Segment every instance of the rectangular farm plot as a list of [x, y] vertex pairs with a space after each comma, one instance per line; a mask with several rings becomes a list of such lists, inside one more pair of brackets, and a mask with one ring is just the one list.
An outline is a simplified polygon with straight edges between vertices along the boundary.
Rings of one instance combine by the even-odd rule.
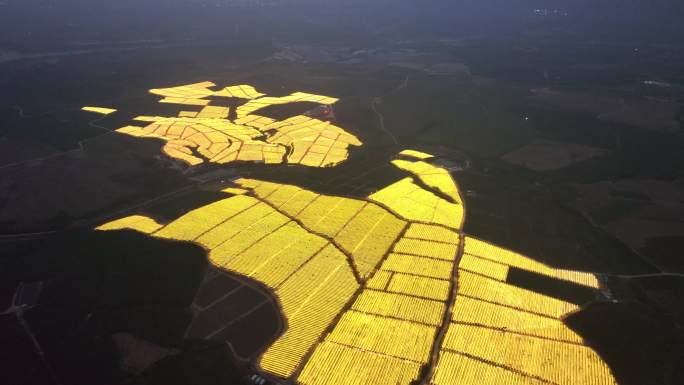
[[391, 253], [383, 263], [382, 269], [390, 271], [410, 274], [447, 280], [452, 278], [453, 263], [422, 257], [410, 255]]
[[376, 315], [396, 318], [436, 326], [441, 324], [443, 313], [445, 309], [445, 305], [441, 302], [399, 294], [366, 289], [357, 298], [352, 307], [353, 310]]
[[279, 208], [286, 214], [291, 217], [295, 217], [318, 197], [319, 195], [306, 190], [302, 190], [297, 193], [289, 200]]
[[[224, 266], [234, 257], [245, 251], [267, 236], [288, 223], [291, 220], [285, 216], [274, 211], [252, 224], [239, 229], [237, 233], [210, 251], [210, 258], [217, 266]], [[228, 231], [234, 232], [234, 228]], [[235, 222], [234, 226], [238, 225]]]
[[303, 225], [309, 228], [317, 228], [319, 223], [327, 217], [330, 212], [343, 202], [346, 198], [328, 196], [324, 195], [318, 195], [307, 207], [297, 214], [297, 219], [301, 221]]
[[597, 288], [600, 286], [598, 280], [594, 275], [589, 273], [552, 268], [544, 264], [527, 257], [514, 252], [471, 237], [466, 237], [465, 246], [465, 253], [491, 260], [496, 262], [541, 274], [593, 288]]
[[250, 228], [256, 231], [259, 227], [266, 226], [269, 230], [273, 224], [281, 224], [286, 218], [264, 203], [259, 203], [235, 215], [213, 228], [198, 237], [196, 241], [208, 248], [213, 249], [242, 232], [248, 231], [253, 232]]
[[384, 290], [389, 283], [391, 278], [394, 273], [382, 270], [378, 270], [366, 283], [366, 287], [378, 290]]
[[421, 239], [454, 244], [459, 244], [459, 234], [454, 231], [445, 228], [441, 226], [432, 225], [417, 223], [412, 223], [409, 227], [404, 236], [404, 237], [409, 238]]
[[406, 223], [373, 203], [369, 204], [350, 221], [334, 239], [352, 255], [355, 264], [362, 278], [368, 277], [378, 264], [383, 256], [387, 254], [392, 244], [403, 230]]
[[454, 379], [458, 379], [457, 385], [480, 385], [484, 384], [491, 385], [548, 385], [548, 382], [539, 380], [529, 376], [475, 359], [471, 358], [459, 353], [448, 351], [443, 351], [440, 355], [436, 370], [430, 384], [435, 385], [455, 385]]
[[456, 229], [461, 226], [463, 217], [463, 210], [460, 204], [452, 203], [441, 198], [429, 191], [422, 188], [413, 182], [412, 178], [405, 178], [389, 186], [370, 195], [369, 198], [374, 201], [384, 204], [403, 218], [410, 220], [424, 222], [430, 222]]
[[458, 294], [491, 302], [518, 309], [554, 318], [558, 318], [570, 312], [578, 309], [577, 305], [550, 297], [545, 296], [532, 291], [513, 286], [493, 279], [484, 277], [464, 271], [460, 271], [458, 285]]
[[262, 368], [282, 377], [290, 377], [303, 357], [318, 340], [320, 336], [338, 314], [356, 290], [358, 286], [346, 262], [344, 255], [329, 245], [321, 251], [284, 282], [276, 291], [287, 319], [288, 330], [263, 354], [260, 363]]
[[482, 359], [513, 370], [528, 374], [533, 377], [542, 378], [551, 383], [564, 385], [593, 384], [601, 385], [614, 383], [609, 369], [599, 356], [588, 347], [578, 344], [561, 342], [535, 337], [506, 332], [473, 325], [457, 324], [451, 324], [444, 340], [444, 348]]
[[467, 254], [464, 254], [461, 259], [459, 265], [459, 269], [479, 274], [504, 282], [508, 274], [509, 268], [507, 265], [502, 264], [490, 261], [490, 260], [481, 258]]
[[387, 385], [408, 384], [417, 379], [420, 372], [421, 365], [410, 361], [358, 349], [329, 342], [322, 342], [316, 349], [297, 380], [304, 385]]
[[311, 234], [307, 232], [294, 222], [289, 222], [288, 224], [273, 232], [239, 255], [227, 262], [226, 267], [258, 280], [275, 289], [289, 276], [315, 254], [328, 244], [326, 240]]
[[247, 209], [259, 203], [259, 201], [251, 197], [243, 196], [233, 196], [191, 211], [181, 217], [158, 231], [154, 236], [179, 240], [193, 240], [204, 233], [242, 211]]
[[344, 199], [340, 204], [331, 211], [323, 218], [322, 218], [317, 227], [317, 231], [328, 236], [333, 237], [360, 211], [369, 203], [363, 201], [348, 199]]
[[325, 340], [365, 350], [422, 363], [428, 360], [435, 334], [436, 328], [407, 321], [394, 319], [351, 311], [347, 311]]
[[450, 285], [449, 281], [406, 274], [394, 273], [387, 287], [388, 292], [400, 293], [414, 296], [423, 297], [440, 301], [446, 301], [449, 295]]
[[423, 240], [406, 238], [402, 238], [394, 247], [394, 252], [399, 253], [408, 254], [440, 259], [449, 261], [453, 261], [455, 259], [457, 251], [457, 245]]
[[564, 324], [562, 320], [555, 318], [547, 317], [468, 297], [457, 296], [455, 305], [453, 309], [453, 320], [459, 323], [474, 324], [482, 325], [490, 328], [551, 339], [576, 343], [582, 343], [583, 339]]

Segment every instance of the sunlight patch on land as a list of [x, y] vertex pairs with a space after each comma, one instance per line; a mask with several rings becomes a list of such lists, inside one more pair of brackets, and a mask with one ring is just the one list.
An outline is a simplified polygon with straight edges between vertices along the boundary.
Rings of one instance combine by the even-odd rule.
[[426, 153], [414, 150], [407, 149], [400, 152], [399, 151], [399, 155], [410, 157], [421, 160], [424, 160], [429, 159], [434, 157], [433, 155]]
[[[431, 385], [488, 384], [581, 384], [606, 385], [615, 383], [608, 367], [561, 318], [579, 309], [578, 305], [512, 285], [506, 281], [512, 267], [596, 289], [600, 282], [591, 274], [551, 268], [524, 256], [460, 233], [464, 212], [457, 186], [447, 171], [422, 161], [411, 162], [395, 160], [395, 165], [413, 174], [363, 199], [321, 194], [293, 185], [239, 177], [223, 191], [236, 195], [194, 209], [165, 225], [138, 214], [101, 225], [98, 230], [133, 229], [160, 238], [195, 242], [205, 248], [213, 265], [259, 281], [274, 294], [281, 308], [287, 327], [258, 359], [259, 367], [270, 374], [306, 385], [408, 385], [420, 379], [426, 365], [434, 364]], [[265, 149], [243, 149], [253, 143], [280, 148], [295, 144], [286, 161], [325, 166], [327, 155], [319, 160], [289, 159], [297, 150], [297, 143], [306, 142], [313, 154], [323, 152], [314, 146], [328, 146], [328, 151], [361, 142], [333, 125], [303, 116], [279, 122], [254, 115], [237, 123], [226, 120], [227, 107], [203, 109], [193, 117], [142, 117], [136, 120], [151, 123], [146, 127], [126, 127], [132, 135], [162, 138], [190, 161], [208, 159], [217, 163], [249, 158], [240, 151], [261, 153], [261, 160], [267, 163]], [[166, 97], [197, 97], [211, 90], [212, 82], [156, 91]], [[251, 88], [218, 91], [260, 98]], [[260, 136], [271, 130], [276, 132], [265, 140]], [[432, 352], [438, 352], [437, 361], [432, 361]]]
[[86, 106], [81, 108], [84, 111], [91, 112], [103, 115], [108, 115], [117, 111], [116, 109], [102, 107]]
[[127, 229], [134, 230], [145, 233], [152, 233], [164, 226], [158, 223], [154, 219], [141, 215], [133, 215], [109, 222], [98, 227], [95, 229], [104, 231], [111, 230], [120, 230]]
[[[459, 239], [458, 234], [442, 227], [418, 224], [411, 224], [409, 229], [399, 241], [395, 243], [392, 252], [383, 262], [349, 309], [342, 315], [342, 320], [316, 349], [298, 379], [300, 383], [309, 385], [326, 383], [326, 379], [335, 379], [328, 384], [364, 384], [373, 385], [377, 375], [359, 378], [357, 374], [366, 371], [368, 353], [378, 354], [385, 358], [372, 361], [374, 373], [384, 373], [386, 379], [377, 383], [408, 384], [418, 379], [418, 368], [428, 363], [431, 349], [445, 312]], [[422, 247], [429, 244], [414, 244], [410, 242], [410, 246], [400, 246], [402, 250], [421, 255], [397, 254], [397, 246], [407, 241], [433, 242], [431, 229], [446, 235], [444, 244], [451, 252], [450, 259], [442, 248]], [[329, 352], [333, 345], [338, 354], [358, 357], [347, 361], [342, 366], [331, 366]], [[429, 234], [426, 239], [421, 237], [421, 233]], [[408, 233], [417, 238], [405, 238]], [[411, 230], [415, 225], [417, 230]]]
[[397, 159], [392, 161], [392, 164], [401, 169], [409, 172], [413, 174], [423, 183], [428, 187], [435, 190], [448, 197], [456, 203], [461, 204], [459, 193], [457, 188], [448, 170], [422, 161], [418, 161], [414, 162]]
[[[466, 242], [465, 253], [470, 256], [464, 259], [468, 265], [474, 268], [476, 272], [490, 276], [496, 279], [504, 279], [508, 272], [508, 266], [519, 268], [558, 279], [571, 282], [592, 288], [599, 288], [599, 282], [595, 275], [588, 273], [553, 268], [517, 253], [496, 246], [487, 242], [474, 238], [469, 237]], [[479, 259], [474, 263], [468, 263], [474, 259]]]
[[369, 196], [370, 199], [385, 205], [405, 219], [413, 221], [441, 224], [454, 229], [460, 229], [463, 221], [463, 205], [450, 202], [421, 187], [410, 178], [405, 178], [397, 182], [376, 192]]
[[523, 256], [470, 237], [465, 238], [465, 252], [485, 255], [487, 259], [464, 254], [459, 265], [458, 290], [448, 330], [440, 350], [440, 357], [431, 381], [432, 385], [471, 384], [556, 384], [561, 385], [582, 384], [611, 385], [616, 383], [608, 367], [596, 352], [586, 345], [583, 339], [563, 322], [562, 318], [568, 313], [579, 310], [580, 306], [506, 283], [508, 268], [512, 266], [594, 287], [597, 282], [587, 277], [591, 274], [554, 270]]
[[[211, 89], [216, 86], [212, 81], [166, 88], [150, 89], [150, 93], [164, 97], [159, 102], [201, 107], [199, 111], [181, 110], [177, 117], [155, 116], [137, 116], [134, 121], [148, 123], [143, 126], [131, 125], [120, 128], [116, 132], [138, 137], [162, 139], [166, 142], [162, 151], [171, 158], [192, 166], [208, 163], [255, 162], [269, 164], [298, 164], [311, 167], [322, 167], [333, 166], [347, 159], [349, 147], [363, 145], [360, 140], [343, 129], [329, 122], [302, 115], [296, 116], [280, 121], [254, 114], [257, 110], [268, 106], [300, 102], [310, 102], [328, 105], [335, 103], [338, 99], [325, 96], [299, 92], [283, 97], [268, 97], [248, 85], [229, 86], [217, 91]], [[248, 99], [246, 103], [238, 106], [235, 112], [237, 118], [230, 121], [231, 111], [227, 103], [209, 97]]]

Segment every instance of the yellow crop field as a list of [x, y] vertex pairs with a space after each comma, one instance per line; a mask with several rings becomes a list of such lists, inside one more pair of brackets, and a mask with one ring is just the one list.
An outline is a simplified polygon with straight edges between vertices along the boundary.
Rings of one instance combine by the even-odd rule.
[[316, 230], [328, 236], [335, 237], [349, 222], [356, 215], [369, 203], [362, 201], [347, 199], [345, 199], [326, 215], [319, 223]]
[[315, 256], [278, 288], [276, 292], [281, 300], [288, 326], [284, 334], [265, 352], [260, 361], [261, 368], [283, 377], [289, 377], [300, 362], [302, 358], [318, 340], [321, 334], [330, 324], [358, 287], [343, 255], [329, 246]]
[[433, 158], [434, 156], [430, 154], [414, 150], [406, 149], [408, 150], [403, 150], [399, 152], [399, 155], [410, 157], [417, 159], [423, 160]]
[[238, 85], [226, 87], [219, 91], [213, 93], [214, 96], [218, 96], [238, 98], [245, 99], [254, 99], [265, 95], [257, 91], [253, 86], [247, 85]]
[[[133, 136], [159, 138], [167, 142], [162, 151], [171, 158], [179, 160], [191, 166], [196, 166], [206, 162], [221, 164], [233, 162], [259, 162], [267, 164], [291, 163], [312, 167], [332, 166], [347, 159], [349, 146], [358, 146], [362, 144], [358, 138], [332, 123], [301, 115], [279, 121], [252, 113], [267, 106], [300, 102], [304, 101], [329, 105], [334, 104], [338, 99], [325, 96], [299, 92], [283, 97], [268, 97], [248, 85], [229, 86], [217, 91], [212, 90], [216, 85], [210, 81], [165, 88], [150, 89], [150, 93], [164, 97], [159, 102], [204, 107], [199, 111], [179, 111], [178, 117], [140, 116], [134, 120], [150, 124], [140, 127], [131, 125], [119, 128], [117, 132]], [[207, 97], [235, 97], [250, 100], [236, 109], [237, 119], [229, 120], [230, 108]], [[94, 107], [84, 107], [83, 110], [101, 113], [109, 113], [116, 110]]]
[[328, 242], [307, 232], [293, 222], [289, 223], [263, 238], [251, 247], [228, 261], [226, 267], [243, 275], [254, 278], [275, 289], [289, 276], [303, 265], [306, 261], [325, 247]]
[[485, 259], [468, 254], [464, 254], [461, 258], [459, 269], [465, 271], [476, 273], [482, 275], [504, 282], [507, 277], [509, 269], [508, 265], [501, 264]]
[[440, 350], [440, 357], [431, 381], [432, 385], [451, 384], [456, 376], [459, 384], [532, 384], [550, 383], [561, 385], [578, 384], [613, 385], [615, 381], [610, 370], [597, 353], [584, 344], [583, 338], [565, 325], [561, 318], [570, 312], [579, 309], [576, 305], [511, 285], [505, 282], [509, 266], [528, 267], [558, 278], [554, 271], [526, 257], [471, 238], [466, 238], [465, 251], [474, 255], [464, 254], [459, 265], [458, 288], [450, 325]]
[[492, 279], [473, 274], [466, 271], [459, 271], [459, 289], [458, 293], [462, 295], [479, 299], [491, 301], [498, 304], [550, 317], [559, 318], [563, 315], [578, 309], [577, 305], [566, 302], [550, 297], [540, 295], [532, 291], [520, 288]]
[[463, 323], [483, 325], [494, 329], [505, 330], [509, 332], [535, 336], [561, 341], [576, 343], [583, 343], [582, 338], [564, 324], [560, 319], [527, 312], [473, 298], [462, 296], [457, 296], [453, 314], [453, 319]]
[[413, 182], [411, 178], [405, 178], [391, 185], [370, 195], [369, 199], [373, 200], [385, 205], [405, 219], [413, 221], [439, 224], [456, 229], [459, 229], [462, 225], [463, 213], [462, 205], [449, 202], [422, 188]]
[[245, 104], [239, 106], [237, 111], [238, 117], [248, 115], [259, 109], [273, 105], [285, 104], [299, 102], [311, 102], [326, 105], [330, 105], [336, 103], [339, 99], [324, 96], [301, 92], [296, 92], [290, 95], [282, 97], [265, 97], [251, 100]]
[[355, 257], [354, 259], [358, 269], [363, 277], [368, 276], [380, 260], [387, 252], [392, 243], [403, 229], [404, 223], [394, 217], [385, 210], [375, 204], [368, 204], [355, 216], [346, 225], [334, 238], [337, 243]]
[[182, 98], [201, 99], [213, 95], [213, 91], [209, 89], [216, 86], [213, 82], [201, 82], [192, 84], [171, 87], [167, 88], [153, 89], [149, 90], [150, 93], [166, 97]]
[[162, 99], [161, 98], [160, 103], [174, 104], [178, 104], [194, 106], [204, 106], [208, 105], [211, 101], [204, 99], [184, 98], [180, 97], [166, 97]]
[[193, 240], [200, 236], [231, 217], [259, 203], [257, 199], [247, 196], [236, 196], [218, 201], [189, 212], [167, 225], [155, 234], [158, 237], [182, 240]]
[[[284, 321], [283, 330], [257, 359], [259, 369], [301, 385], [409, 385], [416, 380], [429, 380], [430, 385], [511, 384], [572, 384], [611, 385], [615, 383], [608, 367], [561, 318], [579, 306], [506, 283], [510, 268], [514, 267], [598, 289], [600, 281], [592, 274], [558, 269], [461, 233], [465, 212], [457, 186], [446, 169], [428, 163], [429, 154], [406, 149], [391, 163], [412, 175], [363, 198], [326, 195], [293, 185], [245, 178], [235, 179], [221, 189], [233, 195], [190, 211], [166, 224], [142, 215], [132, 215], [101, 225], [98, 230], [132, 229], [161, 238], [192, 241], [204, 247], [213, 266], [256, 280], [271, 292], [280, 307]], [[284, 97], [267, 97], [248, 85], [230, 86], [214, 92], [214, 83], [207, 82], [149, 91], [166, 99], [202, 105], [200, 111], [181, 111], [178, 117], [140, 116], [135, 119], [148, 125], [123, 127], [118, 131], [135, 136], [160, 138], [166, 141], [163, 151], [172, 157], [193, 164], [245, 161], [297, 164], [320, 168], [346, 160], [349, 146], [361, 146], [360, 140], [333, 124], [302, 115], [280, 121], [252, 114], [265, 106], [303, 101], [332, 105], [337, 99], [297, 92]], [[229, 106], [215, 105], [213, 96], [234, 97], [250, 100], [236, 109], [238, 119], [231, 121]], [[439, 352], [432, 362], [433, 349]]]
[[220, 106], [206, 106], [200, 111], [196, 114], [195, 118], [216, 119], [224, 119], [228, 117], [229, 113], [229, 108]]
[[519, 254], [496, 246], [472, 237], [466, 237], [465, 246], [465, 253], [491, 260], [498, 263], [530, 271], [594, 288], [599, 288], [599, 283], [595, 275], [588, 273], [551, 268], [541, 263]]
[[328, 217], [332, 210], [339, 206], [343, 201], [348, 200], [345, 198], [322, 195], [318, 195], [314, 201], [297, 215], [297, 219], [301, 221], [306, 228], [317, 229], [323, 221]]
[[294, 149], [288, 157], [289, 163], [299, 163], [311, 166], [318, 167], [334, 165], [346, 159], [348, 154], [347, 149], [348, 145], [360, 146], [361, 142], [354, 136], [327, 122], [301, 115], [278, 122], [274, 122], [261, 128], [263, 130], [276, 130], [275, 134], [267, 139], [269, 143], [274, 143], [286, 145], [291, 145]]
[[412, 223], [407, 230], [404, 237], [409, 238], [428, 240], [447, 243], [458, 244], [460, 239], [458, 233], [440, 226], [431, 225], [419, 223]]
[[394, 273], [387, 271], [382, 270], [378, 270], [371, 278], [366, 281], [366, 287], [378, 290], [385, 290], [385, 289], [389, 283], [391, 278]]
[[382, 316], [387, 316], [436, 326], [440, 324], [443, 315], [444, 307], [443, 303], [436, 301], [399, 294], [366, 289], [358, 297], [351, 309], [361, 312]]
[[356, 236], [364, 238], [352, 252], [353, 259], [362, 278], [368, 277], [375, 269], [381, 260], [388, 252], [392, 245], [396, 240], [405, 226], [405, 222], [386, 212], [382, 218], [377, 222], [370, 232], [366, 233], [358, 232]]
[[392, 277], [387, 287], [387, 291], [432, 299], [440, 301], [446, 301], [450, 290], [450, 282], [448, 281], [425, 277], [395, 273]]
[[109, 222], [98, 227], [95, 229], [104, 231], [113, 230], [130, 229], [149, 234], [154, 232], [163, 227], [163, 225], [148, 217], [140, 215], [132, 215]]
[[351, 311], [346, 311], [326, 340], [348, 346], [352, 346], [360, 349], [422, 363], [427, 361], [434, 338], [436, 328], [407, 321], [383, 317]]
[[430, 188], [434, 189], [451, 198], [455, 202], [460, 203], [460, 196], [456, 185], [451, 177], [450, 173], [445, 169], [423, 161], [415, 161], [415, 162], [398, 159], [392, 161], [392, 164], [401, 169], [409, 172], [415, 175], [423, 183]]
[[117, 111], [116, 109], [102, 107], [86, 106], [81, 108], [83, 111], [92, 112], [103, 115], [108, 115]]
[[307, 385], [387, 385], [408, 384], [417, 379], [420, 371], [420, 364], [414, 362], [341, 345], [326, 341], [321, 343], [313, 354], [297, 379], [300, 384]]
[[613, 384], [614, 380], [607, 366], [594, 351], [588, 347], [572, 343], [560, 342], [537, 337], [527, 336], [473, 325], [457, 324], [452, 324], [447, 333], [444, 343], [444, 348], [488, 361], [547, 381], [554, 384], [566, 385], [587, 384]]
[[396, 253], [409, 254], [452, 261], [456, 258], [457, 245], [446, 243], [407, 238], [401, 238], [395, 245], [393, 251]]
[[430, 383], [433, 385], [477, 385], [481, 384], [496, 385], [547, 385], [550, 383], [520, 373], [465, 356], [462, 354], [450, 351], [444, 351], [440, 356], [435, 373]]
[[384, 263], [381, 269], [396, 272], [405, 273], [441, 279], [452, 279], [452, 274], [453, 264], [446, 261], [440, 261], [428, 258], [402, 254], [390, 253]]

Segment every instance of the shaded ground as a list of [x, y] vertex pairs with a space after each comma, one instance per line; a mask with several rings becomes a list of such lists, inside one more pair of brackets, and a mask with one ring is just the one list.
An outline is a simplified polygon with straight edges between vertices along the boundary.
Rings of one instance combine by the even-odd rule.
[[602, 155], [605, 150], [569, 143], [562, 143], [547, 141], [539, 141], [527, 145], [506, 154], [501, 158], [510, 163], [522, 166], [537, 171], [544, 171], [557, 169], [565, 167], [574, 163], [581, 162], [596, 156]]
[[[204, 250], [194, 244], [154, 239], [132, 231], [101, 232], [97, 231], [74, 231], [27, 245], [1, 244], [2, 297], [3, 309], [18, 282], [43, 281], [44, 287], [37, 306], [25, 311], [24, 317], [31, 331], [44, 351], [47, 364], [61, 383], [78, 384], [117, 383], [131, 376], [119, 367], [119, 352], [112, 339], [112, 334], [124, 332], [161, 349], [171, 349], [172, 353], [143, 372], [144, 383], [164, 383], [189, 384], [206, 375], [210, 367], [217, 378], [239, 378], [245, 367], [231, 364], [232, 356], [226, 345], [209, 341], [195, 342], [185, 339], [184, 334], [192, 318], [190, 306], [207, 269], [207, 262]], [[13, 316], [5, 314], [0, 321], [4, 325], [0, 337], [3, 341], [0, 355], [7, 365], [3, 375], [10, 383], [37, 384], [50, 383], [49, 370], [36, 356], [34, 347]], [[174, 378], [174, 382], [161, 382], [163, 378]], [[217, 360], [224, 360], [220, 366], [215, 365]]]
[[665, 271], [682, 272], [683, 257], [676, 251], [681, 249], [684, 235], [684, 195], [681, 188], [675, 183], [661, 180], [643, 179], [625, 179], [614, 181], [606, 181], [590, 184], [575, 185], [578, 195], [574, 204], [589, 216], [595, 223], [613, 234], [626, 244], [652, 260]]
[[626, 280], [612, 279], [609, 284], [616, 292], [616, 298], [619, 302], [607, 302], [595, 303], [574, 314], [565, 319], [566, 324], [585, 338], [611, 368], [620, 385], [652, 384], [657, 385], [672, 385], [681, 383], [682, 372], [681, 361], [684, 356], [684, 318], [682, 298], [684, 283], [681, 278], [665, 277]]

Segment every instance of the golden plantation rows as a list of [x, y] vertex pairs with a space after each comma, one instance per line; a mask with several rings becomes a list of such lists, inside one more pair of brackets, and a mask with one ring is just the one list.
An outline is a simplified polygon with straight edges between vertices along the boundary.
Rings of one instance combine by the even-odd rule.
[[[212, 264], [263, 283], [278, 301], [285, 321], [284, 330], [265, 350], [256, 364], [266, 373], [305, 385], [405, 385], [422, 380], [434, 385], [507, 384], [615, 384], [611, 371], [583, 339], [564, 324], [562, 318], [579, 306], [513, 285], [506, 279], [513, 268], [596, 289], [601, 285], [593, 274], [551, 268], [530, 258], [462, 234], [465, 211], [459, 191], [448, 170], [438, 165], [430, 154], [407, 149], [390, 163], [406, 173], [406, 177], [362, 199], [321, 194], [293, 185], [239, 177], [223, 191], [233, 195], [188, 212], [167, 224], [142, 215], [133, 215], [101, 225], [98, 230], [133, 229], [155, 237], [195, 242], [205, 248]], [[213, 91], [214, 83], [199, 83], [191, 85], [151, 90], [165, 102], [201, 106], [199, 111], [182, 111], [178, 117], [137, 117], [149, 125], [121, 128], [120, 133], [165, 139], [167, 155], [190, 163], [248, 161], [271, 163], [287, 162], [316, 167], [336, 164], [347, 158], [347, 147], [362, 145], [358, 139], [333, 124], [302, 115], [280, 122], [255, 114], [261, 107], [303, 100], [332, 105], [336, 99], [298, 92], [282, 98], [267, 97], [246, 84]], [[237, 108], [235, 121], [228, 120], [229, 107], [211, 105], [210, 96], [238, 97], [248, 101]]]

